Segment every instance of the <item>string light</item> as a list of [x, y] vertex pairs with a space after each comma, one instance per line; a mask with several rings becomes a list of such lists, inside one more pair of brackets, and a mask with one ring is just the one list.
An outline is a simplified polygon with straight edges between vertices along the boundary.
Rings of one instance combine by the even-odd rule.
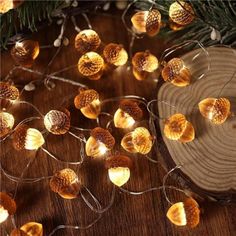
[[86, 90], [80, 90], [79, 94], [75, 97], [74, 102], [75, 107], [78, 109], [80, 109], [81, 113], [86, 117], [90, 119], [97, 119], [98, 115], [99, 115], [101, 110], [101, 106], [99, 98], [99, 94], [94, 90], [93, 89], [90, 89]]
[[5, 99], [13, 101], [18, 99], [20, 94], [18, 89], [13, 85], [9, 84], [11, 83], [5, 82], [0, 82], [0, 99]]
[[138, 80], [144, 80], [148, 78], [152, 72], [154, 72], [158, 67], [159, 63], [157, 58], [147, 50], [148, 51], [142, 52], [138, 52], [133, 56], [132, 61], [133, 69], [133, 73], [134, 77]]
[[103, 74], [104, 62], [103, 58], [98, 54], [95, 52], [88, 52], [86, 53], [80, 57], [78, 64], [78, 69], [81, 74], [91, 80], [99, 80]]
[[128, 59], [128, 55], [126, 51], [123, 47], [123, 45], [113, 43], [109, 43], [111, 44], [106, 45], [103, 51], [103, 55], [106, 62], [111, 65], [117, 66], [121, 66], [125, 64], [127, 64], [126, 63]]
[[12, 129], [14, 125], [14, 119], [13, 115], [7, 112], [0, 112], [0, 138], [1, 138], [7, 135]]
[[117, 186], [121, 187], [123, 185], [128, 182], [128, 181], [130, 177], [130, 170], [132, 163], [130, 158], [126, 156], [122, 155], [111, 156], [107, 161], [106, 159], [106, 167], [108, 170], [108, 175], [111, 182]]
[[220, 124], [224, 123], [229, 116], [230, 114], [230, 101], [226, 98], [205, 98], [207, 99], [203, 99], [198, 105], [201, 115], [209, 120], [214, 124], [220, 125]]
[[0, 224], [5, 221], [7, 220], [7, 219], [10, 215], [14, 215], [16, 211], [16, 204], [14, 200], [8, 194], [4, 192], [0, 192]]
[[38, 57], [40, 49], [39, 48], [39, 44], [37, 41], [29, 40], [24, 40], [20, 41], [17, 41], [11, 51], [11, 54], [16, 63], [22, 66], [27, 67], [31, 67], [33, 64], [34, 60]]
[[46, 129], [50, 132], [56, 135], [61, 135], [67, 133], [70, 128], [70, 112], [66, 109], [62, 110], [64, 111], [54, 110], [52, 110], [47, 113], [44, 118], [44, 124]]
[[107, 151], [111, 150], [115, 144], [115, 140], [114, 138], [109, 131], [100, 127], [96, 127], [91, 131], [91, 135], [88, 139], [86, 143], [85, 149], [86, 151], [86, 155], [91, 157], [98, 158], [102, 157], [103, 156], [107, 153]]
[[12, 138], [14, 148], [17, 150], [25, 150], [23, 149], [30, 150], [36, 150], [42, 146], [45, 142], [45, 141], [41, 132], [36, 129], [32, 128], [30, 128], [26, 125], [24, 124], [19, 126], [18, 126], [13, 134], [13, 140]]
[[199, 223], [200, 219], [200, 212], [198, 204], [193, 198], [188, 198], [183, 202], [179, 202], [174, 204], [168, 209], [167, 214], [167, 218], [174, 224], [178, 226], [186, 226], [186, 225], [192, 228], [196, 227]]
[[153, 144], [153, 138], [149, 132], [145, 127], [138, 127], [133, 131], [126, 134], [125, 135], [122, 139], [121, 142], [121, 146], [127, 151], [131, 153], [137, 153], [146, 154], [150, 152]]
[[190, 24], [194, 19], [194, 12], [190, 4], [183, 1], [175, 1], [170, 5], [169, 12], [169, 16], [171, 20], [181, 26], [184, 26]]
[[187, 142], [191, 142], [195, 137], [195, 133], [193, 125], [188, 121], [187, 121], [185, 116], [182, 114], [178, 113], [171, 116], [167, 119], [166, 119], [164, 127], [164, 133], [167, 138], [171, 140], [176, 140], [184, 143]]
[[166, 64], [162, 70], [162, 76], [164, 80], [170, 82], [176, 86], [181, 87], [189, 85], [191, 77], [191, 75], [190, 71], [184, 64], [183, 60], [179, 58], [173, 58]]
[[146, 34], [152, 37], [156, 35], [159, 32], [161, 24], [161, 16], [160, 12], [156, 9], [152, 9], [149, 11], [139, 11], [132, 16], [131, 21], [133, 25], [133, 26], [137, 32], [138, 33], [148, 33]]
[[72, 169], [67, 168], [56, 172], [55, 172], [53, 176], [50, 181], [50, 187], [52, 191], [59, 194], [62, 198], [66, 199], [70, 199], [77, 198], [79, 192], [81, 187], [81, 184], [79, 179], [77, 175]]
[[140, 120], [143, 116], [143, 112], [141, 108], [139, 106], [137, 102], [130, 100], [124, 100], [120, 102], [119, 107], [115, 113], [114, 116], [114, 123], [115, 127], [125, 129], [130, 128], [135, 124], [136, 120]]
[[80, 32], [76, 35], [75, 42], [75, 47], [78, 52], [82, 54], [92, 51], [96, 51], [99, 47], [101, 43], [101, 40], [99, 36], [94, 30], [90, 29], [87, 29]]

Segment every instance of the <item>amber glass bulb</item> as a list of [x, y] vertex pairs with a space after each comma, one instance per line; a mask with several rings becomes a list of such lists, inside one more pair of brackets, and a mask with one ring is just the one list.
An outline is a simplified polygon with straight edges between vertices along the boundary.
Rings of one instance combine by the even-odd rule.
[[92, 80], [96, 80], [100, 79], [103, 73], [104, 64], [104, 60], [103, 59], [100, 55], [95, 52], [88, 52], [86, 53], [80, 57], [78, 64], [78, 69], [81, 74], [86, 77], [87, 77]]
[[226, 98], [207, 98], [203, 100], [198, 104], [200, 112], [202, 115], [204, 117], [208, 119], [213, 123], [218, 125], [224, 123], [229, 116], [230, 114], [230, 101]]
[[79, 53], [83, 54], [92, 51], [96, 51], [99, 46], [100, 46], [101, 42], [101, 40], [99, 36], [95, 31], [90, 29], [80, 31], [76, 36], [75, 41], [75, 47]]
[[26, 67], [30, 67], [32, 66], [34, 61], [37, 57], [39, 54], [39, 44], [37, 41], [29, 40], [24, 40], [22, 41], [16, 42], [15, 46], [12, 48], [11, 53], [12, 56], [16, 63], [22, 66]]
[[44, 118], [44, 124], [46, 129], [50, 132], [56, 135], [58, 135], [65, 134], [70, 128], [70, 112], [66, 109], [62, 110], [64, 111], [54, 110], [52, 110], [47, 113]]
[[23, 231], [19, 229], [13, 229], [10, 235], [11, 236], [27, 236], [27, 234]]
[[57, 193], [63, 198], [68, 199], [72, 199], [77, 197], [81, 187], [81, 184], [77, 175], [72, 169], [67, 168], [56, 172], [55, 172], [53, 176], [50, 181], [50, 187], [52, 191]]
[[80, 93], [75, 97], [74, 102], [75, 107], [81, 111], [84, 116], [90, 119], [95, 119], [99, 116], [101, 109], [101, 104], [99, 99], [99, 95], [95, 90], [89, 89], [87, 90], [80, 90]]
[[167, 214], [167, 218], [174, 224], [178, 226], [186, 226], [186, 225], [192, 228], [196, 227], [199, 223], [200, 219], [200, 212], [198, 204], [193, 198], [188, 198], [183, 202], [179, 202], [172, 205], [168, 210]]
[[139, 106], [137, 102], [130, 100], [124, 100], [120, 102], [119, 107], [115, 113], [114, 116], [114, 123], [115, 127], [124, 129], [131, 128], [134, 124], [136, 121], [141, 119], [143, 115], [143, 111], [142, 110]]
[[35, 222], [29, 222], [20, 227], [20, 230], [24, 232], [28, 236], [43, 236], [43, 228], [42, 224]]
[[123, 185], [128, 182], [128, 181], [130, 177], [130, 170], [132, 163], [130, 158], [126, 156], [122, 155], [115, 155], [117, 156], [113, 156], [106, 161], [106, 167], [108, 170], [108, 175], [111, 182], [117, 186], [121, 187]]
[[0, 223], [6, 221], [9, 215], [14, 215], [16, 211], [16, 204], [14, 200], [8, 194], [4, 192], [0, 192]]
[[0, 138], [1, 138], [7, 135], [12, 129], [14, 125], [14, 119], [13, 115], [7, 112], [0, 112]]
[[176, 86], [181, 87], [186, 86], [190, 84], [191, 75], [190, 71], [184, 64], [183, 60], [179, 58], [173, 58], [166, 64], [162, 70], [162, 76], [164, 80], [170, 82]]
[[24, 150], [22, 149], [31, 150], [36, 150], [42, 146], [45, 142], [45, 141], [41, 132], [36, 129], [32, 128], [30, 128], [26, 125], [19, 125], [21, 126], [17, 127], [13, 135], [13, 145], [16, 150]]
[[13, 85], [8, 84], [10, 83], [4, 82], [0, 82], [0, 99], [16, 100], [18, 99], [20, 94], [18, 89]]
[[161, 16], [160, 12], [156, 9], [152, 9], [149, 11], [140, 11], [134, 14], [131, 19], [133, 26], [138, 33], [146, 33], [150, 36], [154, 36], [159, 32], [161, 24]]
[[177, 2], [175, 2], [170, 5], [169, 12], [169, 16], [173, 22], [178, 23], [176, 24], [184, 26], [190, 24], [194, 19], [194, 12], [190, 4], [183, 1], [179, 1], [179, 3]]
[[123, 138], [121, 142], [121, 146], [127, 151], [133, 153], [137, 153], [146, 154], [150, 152], [153, 144], [153, 139], [151, 135], [148, 130], [144, 127], [138, 127], [133, 131], [126, 134]]
[[168, 118], [165, 122], [164, 129], [164, 133], [167, 138], [171, 140], [176, 140], [184, 143], [187, 142], [193, 141], [195, 137], [195, 133], [193, 125], [188, 121], [187, 121], [185, 116], [183, 114], [177, 113]]
[[108, 130], [99, 127], [95, 127], [91, 132], [91, 135], [87, 141], [86, 144], [85, 148], [86, 150], [86, 155], [89, 156], [96, 158], [99, 158], [104, 156], [107, 152], [108, 151], [112, 149], [115, 144], [115, 140], [114, 138]]
[[126, 51], [123, 47], [123, 45], [115, 44], [116, 43], [111, 43], [107, 45], [106, 45], [103, 51], [103, 55], [105, 59], [106, 62], [112, 65], [116, 66], [120, 66], [125, 65], [128, 59], [128, 55]]

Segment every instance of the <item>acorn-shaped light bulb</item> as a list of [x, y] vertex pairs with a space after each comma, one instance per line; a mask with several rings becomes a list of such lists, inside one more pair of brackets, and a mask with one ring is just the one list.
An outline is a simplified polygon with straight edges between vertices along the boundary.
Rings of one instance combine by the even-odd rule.
[[115, 144], [115, 140], [114, 138], [109, 131], [100, 127], [96, 127], [91, 131], [91, 135], [88, 139], [86, 143], [85, 149], [86, 151], [86, 155], [91, 157], [98, 158], [103, 157], [108, 151], [112, 149]]
[[111, 65], [117, 66], [121, 66], [125, 64], [127, 64], [126, 63], [128, 59], [128, 54], [124, 48], [123, 49], [123, 45], [113, 43], [109, 43], [111, 44], [106, 45], [103, 51], [103, 55], [106, 62]]
[[37, 41], [29, 40], [22, 40], [24, 41], [19, 41], [15, 43], [15, 45], [11, 50], [11, 54], [15, 62], [20, 65], [26, 67], [30, 67], [32, 66], [34, 61], [37, 57], [39, 54], [39, 44]]
[[16, 228], [17, 229], [13, 229], [11, 232], [10, 236], [28, 236], [28, 234], [21, 230]]
[[156, 35], [159, 32], [161, 24], [161, 16], [160, 12], [156, 9], [152, 9], [149, 11], [139, 11], [132, 16], [131, 21], [135, 30], [138, 32], [136, 33], [147, 33], [147, 35], [151, 36], [151, 37]]
[[1, 0], [0, 3], [0, 14], [3, 14], [7, 12], [12, 9], [16, 8], [24, 2], [24, 0]]
[[126, 156], [122, 155], [111, 156], [107, 161], [106, 159], [106, 167], [108, 170], [108, 175], [111, 182], [117, 186], [120, 187], [126, 183], [127, 183], [130, 177], [130, 169], [132, 165], [132, 162], [130, 158]]
[[7, 112], [0, 112], [0, 138], [1, 138], [7, 135], [12, 129], [14, 125], [14, 119], [13, 115]]
[[[23, 231], [28, 236], [43, 236], [43, 228], [42, 224], [35, 222], [29, 222], [20, 227], [20, 231]], [[22, 236], [24, 236], [23, 234]]]
[[131, 153], [140, 153], [144, 155], [150, 152], [153, 144], [153, 138], [148, 130], [144, 127], [138, 127], [133, 131], [128, 133], [122, 138], [121, 142], [121, 146], [127, 151]]
[[173, 58], [166, 64], [162, 70], [162, 76], [164, 80], [170, 82], [176, 86], [181, 87], [182, 87], [186, 86], [190, 84], [191, 74], [189, 69], [184, 65], [184, 61], [182, 59], [178, 58]]
[[75, 41], [75, 47], [79, 53], [83, 54], [92, 51], [96, 51], [100, 45], [101, 44], [101, 40], [99, 36], [95, 31], [90, 29], [80, 31], [76, 36]]
[[90, 119], [96, 119], [100, 113], [101, 109], [101, 104], [99, 99], [99, 95], [95, 90], [89, 89], [87, 90], [80, 90], [80, 93], [75, 97], [74, 102], [75, 107], [81, 111], [84, 116]]
[[36, 150], [42, 146], [45, 142], [43, 136], [39, 130], [32, 128], [30, 128], [26, 125], [21, 125], [17, 127], [13, 135], [13, 140], [12, 138], [14, 148], [17, 150], [25, 150], [23, 149], [30, 150]]
[[80, 73], [84, 76], [89, 78], [91, 80], [99, 80], [101, 77], [103, 73], [104, 65], [104, 61], [103, 59], [98, 53], [94, 52], [88, 52], [81, 56], [78, 62], [78, 69]]
[[209, 120], [214, 124], [220, 125], [220, 124], [224, 123], [229, 116], [231, 112], [230, 111], [230, 101], [226, 98], [207, 98], [203, 100], [198, 104], [198, 105], [201, 115]]
[[115, 127], [125, 129], [130, 128], [134, 125], [136, 121], [140, 120], [143, 116], [143, 112], [141, 108], [139, 106], [137, 102], [130, 100], [124, 100], [120, 102], [119, 107], [115, 113], [114, 116], [114, 123]]
[[152, 54], [148, 51], [144, 51], [146, 52], [138, 52], [133, 56], [132, 61], [133, 69], [133, 73], [134, 77], [138, 80], [144, 80], [148, 78], [151, 74], [152, 73], [158, 68], [159, 64], [158, 59]]
[[1, 223], [7, 220], [7, 219], [10, 215], [14, 215], [16, 211], [16, 204], [14, 200], [8, 194], [4, 192], [0, 192], [0, 223]]
[[67, 133], [67, 132], [70, 128], [70, 112], [66, 109], [65, 109], [61, 111], [57, 110], [52, 110], [47, 113], [44, 118], [44, 124], [46, 129], [50, 132], [56, 135], [61, 135]]
[[184, 26], [190, 24], [194, 19], [194, 12], [190, 4], [183, 1], [179, 1], [179, 3], [176, 1], [170, 5], [169, 12], [169, 16], [172, 21], [177, 24], [181, 26]]
[[199, 223], [200, 219], [200, 211], [198, 203], [192, 198], [188, 198], [183, 202], [178, 202], [172, 205], [168, 210], [167, 214], [167, 218], [174, 224], [178, 226], [188, 226], [192, 228], [196, 227]]
[[67, 168], [56, 172], [55, 172], [53, 176], [50, 181], [50, 187], [52, 191], [58, 193], [62, 198], [67, 199], [72, 199], [77, 198], [79, 192], [81, 188], [81, 183], [77, 175], [72, 169]]
[[195, 139], [195, 133], [193, 125], [188, 121], [187, 121], [185, 116], [182, 114], [178, 113], [169, 117], [165, 122], [164, 129], [164, 133], [167, 138], [171, 140], [174, 140], [179, 141], [183, 143], [190, 142]]
[[4, 99], [13, 101], [18, 99], [20, 94], [18, 89], [13, 85], [8, 84], [10, 83], [4, 82], [0, 82], [0, 99]]

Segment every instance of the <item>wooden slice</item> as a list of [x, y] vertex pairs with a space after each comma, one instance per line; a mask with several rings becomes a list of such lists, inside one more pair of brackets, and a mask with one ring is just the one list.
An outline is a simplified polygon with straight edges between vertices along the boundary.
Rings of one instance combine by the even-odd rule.
[[[159, 102], [158, 107], [159, 117], [164, 118], [159, 120], [159, 126], [162, 136], [162, 140], [166, 147], [161, 151], [164, 156], [166, 164], [169, 170], [177, 165], [183, 166], [178, 173], [192, 190], [198, 194], [212, 199], [226, 201], [236, 201], [236, 117], [230, 117], [221, 125], [214, 125], [203, 117], [200, 113], [197, 104], [203, 99], [209, 97], [218, 97], [221, 89], [226, 84], [220, 96], [228, 98], [231, 103], [231, 111], [236, 112], [236, 76], [235, 74], [231, 82], [225, 84], [233, 75], [236, 70], [236, 50], [223, 47], [211, 47], [206, 49], [209, 53], [209, 58], [207, 59], [206, 54], [200, 49], [195, 50], [181, 57], [184, 61], [187, 67], [191, 70], [192, 80], [190, 85], [183, 88], [177, 87], [169, 83], [164, 83], [160, 88], [158, 92], [158, 100], [168, 102], [171, 106]], [[164, 119], [175, 113], [182, 113], [193, 124], [196, 134], [194, 141], [184, 144], [177, 141], [172, 141], [166, 138], [163, 133]], [[203, 74], [206, 74], [201, 79], [197, 79]], [[207, 69], [210, 64], [210, 70]]]

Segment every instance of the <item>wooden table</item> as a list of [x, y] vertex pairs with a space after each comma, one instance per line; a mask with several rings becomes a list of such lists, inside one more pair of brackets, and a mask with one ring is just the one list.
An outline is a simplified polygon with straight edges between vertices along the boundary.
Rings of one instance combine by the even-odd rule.
[[[167, 235], [225, 236], [236, 235], [236, 206], [221, 206], [211, 203], [202, 203], [203, 207], [200, 225], [196, 229], [178, 228], [171, 224], [166, 217], [166, 213], [169, 206], [162, 193], [158, 192], [151, 192], [138, 196], [131, 196], [117, 191], [114, 204], [93, 227], [87, 230], [60, 230], [54, 235], [125, 235], [129, 236], [134, 235], [158, 235], [162, 236]], [[64, 200], [49, 189], [48, 181], [44, 180], [33, 184], [20, 184], [16, 198], [18, 206], [15, 223], [19, 226], [29, 221], [42, 222], [46, 236], [59, 224], [86, 225], [98, 216], [88, 209], [81, 198], [70, 200]], [[106, 75], [99, 81], [89, 81], [88, 79], [79, 77], [77, 67], [61, 74], [61, 76], [84, 83], [100, 92], [102, 99], [116, 96], [132, 94], [144, 97], [149, 100], [157, 97], [156, 81], [145, 81], [141, 82], [134, 79], [131, 73], [125, 66], [113, 72]], [[80, 127], [95, 127], [96, 123], [92, 121], [88, 124], [82, 117], [80, 113], [73, 108], [73, 98], [77, 93], [77, 87], [58, 82], [55, 89], [51, 91], [46, 90], [44, 86], [39, 86], [34, 92], [25, 92], [21, 98], [31, 102], [37, 106], [43, 114], [53, 109], [68, 105], [72, 115], [72, 123]], [[102, 161], [96, 161], [86, 158], [85, 162], [81, 168], [75, 167], [70, 168], [80, 172], [85, 184], [98, 198], [105, 207], [109, 201], [112, 187], [108, 180], [107, 174]], [[161, 185], [163, 177], [166, 172], [159, 166], [150, 162], [142, 156], [132, 157], [134, 164], [131, 178], [125, 188], [136, 191], [140, 191], [155, 186]], [[90, 15], [92, 25], [99, 34], [104, 43], [114, 42], [121, 43], [128, 49], [129, 39], [118, 14], [112, 15]], [[13, 151], [9, 140], [1, 145], [1, 162], [5, 169], [14, 175], [19, 176], [25, 165], [36, 153], [20, 152]], [[64, 160], [77, 160], [79, 153], [79, 143], [69, 135], [61, 137], [49, 135], [45, 147]], [[52, 72], [77, 63], [79, 58], [74, 46], [74, 38], [76, 34], [71, 23], [69, 23], [66, 32], [70, 42], [69, 47], [63, 47], [59, 54], [48, 70]], [[40, 150], [24, 177], [35, 177], [52, 175], [54, 171], [67, 167], [60, 164], [51, 159]], [[157, 38], [152, 39], [146, 38], [135, 41], [133, 52], [149, 49], [159, 58], [165, 46], [162, 40]], [[33, 34], [32, 38], [36, 39], [43, 45], [52, 44], [59, 32], [59, 26], [54, 24]], [[35, 63], [34, 68], [42, 71], [57, 49], [43, 49]], [[1, 58], [1, 79], [5, 76], [14, 64], [9, 52], [3, 52]], [[26, 106], [15, 105], [13, 111], [18, 121], [33, 115], [34, 111]], [[20, 85], [34, 79], [42, 79], [26, 72], [16, 72], [12, 78]], [[16, 184], [6, 178], [2, 174], [1, 183], [1, 189], [10, 193], [14, 193]], [[173, 202], [184, 198], [174, 191], [168, 193]], [[77, 19], [82, 29], [86, 27], [82, 18]], [[12, 226], [9, 222], [3, 225], [9, 230]], [[1, 235], [7, 235], [2, 227]], [[159, 158], [153, 152], [153, 159]], [[167, 183], [174, 184], [172, 179]], [[36, 127], [40, 127], [37, 122]]]

